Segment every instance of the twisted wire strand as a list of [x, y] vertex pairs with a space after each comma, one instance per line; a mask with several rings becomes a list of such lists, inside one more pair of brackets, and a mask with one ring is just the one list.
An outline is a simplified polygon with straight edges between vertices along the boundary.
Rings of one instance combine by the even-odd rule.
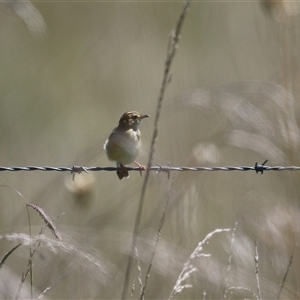
[[[162, 165], [158, 164], [149, 168], [150, 171], [155, 171], [158, 173], [162, 172], [179, 171], [254, 171], [258, 172], [269, 171], [300, 171], [300, 166], [269, 166], [261, 165], [257, 164], [253, 166], [214, 166], [204, 167], [200, 166], [190, 167], [183, 166], [173, 167], [169, 165]], [[62, 167], [40, 166], [10, 166], [8, 167], [0, 166], [0, 171], [51, 171], [66, 172], [77, 173], [93, 171], [117, 171], [117, 167], [101, 167], [97, 166], [91, 167], [76, 166], [68, 167]], [[126, 167], [128, 171], [137, 171], [141, 172], [140, 168], [136, 167]]]

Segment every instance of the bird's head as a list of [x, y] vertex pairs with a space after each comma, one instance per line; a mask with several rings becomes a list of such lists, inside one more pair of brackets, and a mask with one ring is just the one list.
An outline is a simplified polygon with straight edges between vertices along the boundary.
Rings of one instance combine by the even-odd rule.
[[133, 128], [131, 129], [137, 130], [140, 122], [141, 122], [141, 120], [145, 118], [150, 117], [150, 115], [145, 114], [145, 115], [138, 113], [140, 112], [134, 111], [128, 111], [130, 112], [125, 112], [121, 117], [118, 125], [124, 128]]

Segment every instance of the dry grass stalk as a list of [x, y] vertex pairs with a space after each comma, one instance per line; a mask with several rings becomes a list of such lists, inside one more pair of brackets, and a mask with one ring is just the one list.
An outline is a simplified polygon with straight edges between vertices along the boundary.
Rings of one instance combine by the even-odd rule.
[[48, 228], [49, 228], [52, 233], [57, 239], [62, 240], [62, 238], [60, 233], [54, 224], [49, 216], [45, 213], [43, 209], [38, 206], [39, 205], [29, 203], [27, 206], [31, 207], [37, 211], [45, 223]]

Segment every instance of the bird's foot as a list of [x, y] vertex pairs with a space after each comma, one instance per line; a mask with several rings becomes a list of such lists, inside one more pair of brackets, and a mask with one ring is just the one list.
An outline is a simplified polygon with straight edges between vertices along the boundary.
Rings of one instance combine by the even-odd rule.
[[140, 171], [140, 175], [142, 176], [142, 171], [144, 171], [148, 170], [147, 166], [141, 164], [136, 161], [133, 162], [139, 167]]

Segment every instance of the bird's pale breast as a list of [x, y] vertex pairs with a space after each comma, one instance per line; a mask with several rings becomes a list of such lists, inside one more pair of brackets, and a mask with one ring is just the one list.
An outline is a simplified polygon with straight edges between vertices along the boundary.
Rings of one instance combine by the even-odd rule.
[[140, 147], [141, 142], [140, 141], [140, 134], [139, 130], [134, 130], [130, 129], [126, 131], [114, 131], [110, 136], [108, 140], [105, 145], [105, 149], [109, 160], [116, 161], [124, 165], [128, 164], [134, 161], [138, 155]]

